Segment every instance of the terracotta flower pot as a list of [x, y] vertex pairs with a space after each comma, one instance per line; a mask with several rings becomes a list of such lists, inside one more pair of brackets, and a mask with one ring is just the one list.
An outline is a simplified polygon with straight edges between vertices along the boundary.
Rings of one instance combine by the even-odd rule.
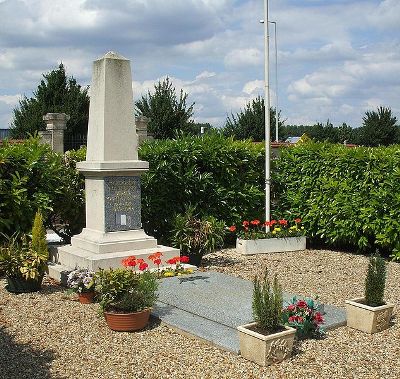
[[147, 309], [138, 312], [126, 313], [104, 312], [105, 319], [110, 329], [116, 331], [125, 331], [129, 332], [139, 330], [144, 328], [148, 325], [151, 309]]
[[78, 293], [79, 302], [82, 304], [89, 304], [94, 302], [94, 297], [95, 293], [92, 291], [90, 292], [88, 292]]

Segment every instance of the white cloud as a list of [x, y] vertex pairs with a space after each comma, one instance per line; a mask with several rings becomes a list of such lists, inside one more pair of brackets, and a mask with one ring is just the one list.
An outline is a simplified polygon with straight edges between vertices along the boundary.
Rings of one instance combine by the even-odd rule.
[[228, 67], [233, 67], [237, 68], [249, 66], [258, 66], [262, 64], [264, 57], [263, 53], [259, 50], [254, 48], [250, 48], [246, 49], [235, 49], [231, 51], [225, 56], [224, 60], [224, 64]]

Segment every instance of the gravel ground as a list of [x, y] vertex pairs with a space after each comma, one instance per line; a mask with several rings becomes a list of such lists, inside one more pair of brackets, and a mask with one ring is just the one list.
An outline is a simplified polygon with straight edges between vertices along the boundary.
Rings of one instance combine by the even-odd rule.
[[[265, 368], [260, 367], [233, 354], [216, 348], [204, 342], [181, 335], [154, 320], [146, 330], [135, 333], [120, 333], [110, 331], [102, 317], [98, 316], [96, 304], [82, 305], [72, 296], [65, 295], [64, 289], [47, 279], [41, 293], [14, 295], [4, 290], [5, 280], [0, 280], [0, 379], [71, 378], [79, 377], [112, 379], [117, 378], [356, 378], [400, 378], [400, 325], [398, 321], [400, 305], [399, 292], [400, 264], [389, 262], [386, 300], [396, 303], [394, 324], [387, 330], [373, 335], [369, 335], [343, 327], [329, 333], [325, 340], [309, 340], [297, 344], [294, 356], [285, 362]], [[205, 270], [211, 269], [248, 279], [267, 266], [271, 273], [277, 273], [284, 289], [289, 292], [305, 295], [318, 295], [323, 302], [344, 306], [344, 300], [363, 294], [363, 282], [368, 259], [363, 256], [331, 251], [311, 250], [244, 257], [229, 249], [207, 256], [204, 261]]]

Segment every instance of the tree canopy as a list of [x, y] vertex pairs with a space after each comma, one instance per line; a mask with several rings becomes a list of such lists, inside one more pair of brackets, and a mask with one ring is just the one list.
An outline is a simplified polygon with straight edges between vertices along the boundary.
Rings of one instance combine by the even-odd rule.
[[65, 113], [69, 115], [70, 119], [67, 123], [67, 133], [77, 133], [86, 134], [87, 132], [89, 109], [89, 104], [88, 87], [82, 88], [73, 77], [67, 77], [64, 65], [61, 63], [57, 69], [45, 74], [38, 87], [31, 98], [25, 96], [19, 101], [19, 105], [13, 110], [13, 118], [11, 124], [10, 132], [12, 138], [26, 138], [30, 134], [35, 134], [37, 131], [45, 129], [45, 124], [42, 118], [47, 113]]
[[178, 98], [175, 88], [168, 77], [162, 81], [159, 81], [154, 87], [154, 94], [149, 91], [147, 95], [142, 96], [140, 100], [136, 101], [136, 115], [149, 118], [148, 131], [153, 134], [154, 138], [159, 139], [170, 139], [175, 137], [179, 134], [199, 134], [196, 129], [192, 120], [194, 103], [190, 105], [186, 104], [188, 94], [181, 90]]
[[359, 140], [360, 144], [367, 146], [377, 146], [382, 145], [386, 146], [398, 142], [398, 133], [399, 127], [397, 124], [397, 118], [392, 113], [391, 109], [386, 107], [377, 107], [377, 111], [367, 111], [363, 119], [363, 125], [360, 129]]
[[[235, 115], [228, 116], [222, 133], [226, 136], [232, 136], [238, 139], [253, 139], [253, 141], [261, 141], [265, 139], [265, 113], [264, 98], [258, 97], [246, 104], [245, 108]], [[276, 110], [272, 107], [270, 110], [270, 123], [271, 139], [274, 140], [276, 127], [275, 120]], [[284, 122], [280, 118], [280, 112], [278, 112], [278, 132], [280, 137], [281, 135]]]

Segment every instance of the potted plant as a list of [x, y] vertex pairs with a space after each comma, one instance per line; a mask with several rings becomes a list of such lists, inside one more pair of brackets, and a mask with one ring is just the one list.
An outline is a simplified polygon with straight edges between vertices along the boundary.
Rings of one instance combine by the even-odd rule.
[[370, 257], [365, 283], [365, 289], [364, 296], [346, 301], [347, 321], [347, 325], [352, 328], [372, 334], [388, 328], [394, 306], [394, 304], [384, 302], [384, 294], [386, 278], [386, 262], [378, 253]]
[[263, 366], [279, 362], [289, 357], [291, 353], [296, 332], [295, 328], [283, 325], [282, 312], [283, 301], [282, 294], [282, 289], [275, 274], [273, 284], [268, 278], [267, 268], [263, 278], [260, 282], [256, 276], [254, 279], [253, 298], [252, 305], [255, 322], [238, 327], [240, 347], [240, 352], [243, 357]]
[[321, 312], [318, 310], [318, 306], [314, 300], [310, 298], [304, 299], [298, 299], [293, 297], [288, 305], [283, 308], [282, 317], [284, 324], [292, 327], [296, 329], [296, 336], [298, 339], [313, 338], [321, 338], [325, 333], [321, 326], [325, 322]]
[[172, 234], [172, 240], [173, 246], [179, 248], [182, 254], [189, 257], [189, 263], [195, 266], [200, 266], [203, 255], [213, 252], [217, 248], [223, 246], [225, 231], [225, 226], [224, 222], [218, 220], [211, 216], [207, 216], [202, 218], [194, 215], [194, 210], [191, 206], [184, 215], [177, 215], [175, 219]]
[[[96, 285], [96, 291], [100, 300], [100, 308], [110, 329], [117, 331], [133, 331], [142, 329], [148, 324], [151, 308], [155, 302], [157, 297], [156, 291], [158, 287], [157, 274], [147, 270], [148, 264], [142, 259], [136, 259], [133, 255], [121, 261], [125, 268], [101, 270], [95, 275]], [[136, 266], [140, 272], [135, 271]]]
[[78, 297], [81, 304], [88, 304], [93, 302], [95, 293], [94, 289], [95, 287], [95, 280], [94, 278], [95, 274], [93, 271], [86, 269], [78, 269], [69, 273], [67, 279], [67, 283], [68, 287], [78, 294]]
[[7, 278], [7, 291], [15, 293], [34, 292], [40, 290], [44, 275], [47, 270], [47, 262], [49, 257], [46, 239], [46, 232], [43, 225], [42, 214], [38, 211], [35, 216], [32, 231], [31, 242], [26, 235], [14, 235], [8, 239], [6, 244], [0, 248], [0, 268], [5, 274]]
[[[296, 218], [292, 222], [285, 219], [267, 221], [263, 222], [257, 219], [249, 221], [245, 220], [240, 227], [232, 226], [228, 228], [230, 232], [236, 233], [237, 236], [236, 245], [237, 252], [247, 255], [259, 253], [278, 252], [304, 250], [306, 247], [306, 242], [305, 231], [300, 218]], [[265, 230], [268, 226], [268, 231]]]

